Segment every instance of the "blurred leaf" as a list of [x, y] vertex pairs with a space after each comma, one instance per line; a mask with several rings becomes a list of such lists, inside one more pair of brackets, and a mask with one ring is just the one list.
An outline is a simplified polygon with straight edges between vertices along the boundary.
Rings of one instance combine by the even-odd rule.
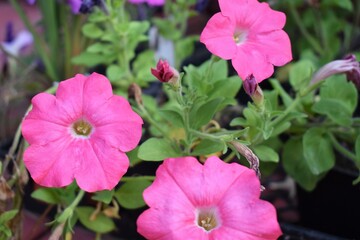
[[81, 223], [87, 228], [97, 233], [107, 233], [113, 231], [116, 227], [114, 223], [110, 218], [106, 216], [101, 212], [97, 213], [95, 219], [90, 219], [95, 210], [95, 208], [91, 207], [78, 207], [75, 209], [77, 216], [78, 216]]
[[109, 56], [96, 53], [84, 52], [79, 55], [72, 58], [72, 63], [75, 64], [82, 65], [90, 67], [105, 63], [109, 63], [112, 62], [113, 59]]
[[176, 58], [180, 60], [181, 61], [188, 57], [193, 53], [194, 49], [194, 43], [199, 40], [199, 36], [195, 35], [197, 36], [192, 36], [186, 37], [175, 42], [175, 48]]
[[359, 169], [360, 167], [360, 135], [359, 135], [356, 140], [355, 144], [355, 148], [356, 160], [357, 158], [356, 164], [358, 167]]
[[92, 23], [87, 23], [82, 27], [82, 31], [85, 36], [89, 38], [94, 38], [92, 39], [98, 38], [103, 35], [103, 31], [96, 25]]
[[106, 70], [106, 74], [108, 78], [111, 82], [118, 82], [125, 74], [125, 70], [120, 68], [120, 66], [113, 64], [111, 65], [109, 65]]
[[139, 147], [137, 147], [131, 151], [126, 153], [126, 154], [128, 157], [130, 162], [130, 166], [132, 167], [141, 162], [142, 160], [138, 157], [138, 153]]
[[113, 197], [114, 193], [114, 191], [105, 190], [103, 191], [95, 192], [93, 196], [92, 197], [93, 200], [105, 203], [105, 204], [109, 204], [111, 201]]
[[53, 188], [40, 188], [36, 190], [31, 194], [32, 198], [45, 202], [51, 204], [56, 204], [61, 203], [61, 199], [58, 190]]
[[140, 145], [138, 153], [138, 157], [143, 160], [148, 161], [161, 161], [167, 158], [171, 158], [178, 157], [182, 156], [181, 152], [173, 147], [171, 143], [167, 140], [166, 139], [154, 138], [150, 138]]
[[296, 180], [296, 182], [300, 184], [300, 186], [308, 191], [312, 191], [316, 186], [317, 182], [319, 181], [321, 177], [312, 173], [305, 159], [303, 152], [303, 142], [301, 138], [292, 138], [285, 143], [283, 150], [282, 157], [282, 161], [285, 171], [292, 177]]
[[353, 5], [351, 1], [352, 0], [321, 0], [321, 6], [328, 7], [336, 6], [347, 10], [352, 11], [353, 9]]
[[0, 219], [0, 225], [3, 224], [4, 224], [14, 218], [18, 213], [18, 209], [14, 209], [12, 210], [6, 211], [2, 213], [1, 212]]
[[258, 157], [261, 161], [268, 162], [279, 162], [279, 158], [278, 153], [271, 148], [267, 146], [263, 145], [258, 145], [253, 147], [254, 152]]
[[318, 175], [331, 169], [335, 164], [335, 158], [331, 143], [329, 139], [325, 135], [325, 130], [320, 128], [311, 128], [305, 132], [303, 139], [303, 152], [305, 160], [311, 171], [314, 175]]
[[128, 209], [136, 209], [142, 207], [146, 205], [143, 199], [143, 192], [147, 187], [151, 185], [151, 181], [145, 179], [141, 179], [141, 177], [134, 177], [133, 180], [130, 180], [125, 183], [115, 192], [115, 196], [121, 206]]

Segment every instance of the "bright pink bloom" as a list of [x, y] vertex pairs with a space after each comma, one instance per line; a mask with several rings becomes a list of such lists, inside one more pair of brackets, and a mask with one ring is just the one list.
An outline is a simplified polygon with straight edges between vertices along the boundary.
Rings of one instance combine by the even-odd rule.
[[165, 4], [165, 0], [129, 0], [130, 3], [135, 4], [146, 3], [152, 6], [161, 6]]
[[291, 61], [292, 57], [290, 41], [288, 35], [281, 29], [285, 26], [286, 17], [284, 13], [272, 10], [267, 3], [260, 3], [256, 0], [219, 0], [221, 12], [216, 14], [209, 20], [200, 37], [200, 41], [205, 44], [209, 51], [218, 56], [227, 60], [231, 59], [234, 67], [243, 81], [252, 74], [258, 82], [270, 77], [274, 71], [273, 65], [277, 66], [281, 66]]
[[194, 157], [185, 157], [176, 159], [168, 159], [158, 168], [155, 180], [151, 186], [145, 190], [143, 196], [150, 208], [141, 214], [137, 221], [138, 232], [150, 240], [182, 240], [186, 239], [217, 240], [235, 240], [240, 239], [263, 240], [277, 239], [282, 233], [276, 218], [275, 208], [269, 203], [259, 199], [260, 193], [260, 183], [254, 171], [236, 163], [228, 164], [215, 157], [209, 157], [203, 166]]
[[92, 192], [114, 188], [129, 167], [129, 161], [125, 153], [136, 147], [141, 137], [142, 120], [131, 108], [127, 100], [122, 97], [113, 95], [111, 85], [108, 79], [102, 75], [94, 73], [89, 76], [79, 74], [72, 78], [60, 83], [55, 96], [47, 93], [40, 93], [32, 99], [33, 108], [24, 119], [22, 126], [23, 135], [30, 145], [24, 154], [24, 161], [26, 166], [35, 182], [45, 187], [60, 187], [68, 185], [75, 179], [80, 188], [88, 192]]

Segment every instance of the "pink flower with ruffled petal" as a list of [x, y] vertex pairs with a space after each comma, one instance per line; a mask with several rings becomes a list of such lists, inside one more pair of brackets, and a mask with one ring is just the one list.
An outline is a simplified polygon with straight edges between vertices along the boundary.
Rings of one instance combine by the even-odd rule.
[[136, 147], [141, 137], [143, 121], [132, 109], [127, 100], [122, 97], [113, 95], [111, 85], [108, 79], [102, 75], [94, 73], [89, 76], [79, 75], [60, 83], [55, 96], [47, 93], [40, 93], [32, 99], [33, 108], [25, 118], [22, 124], [22, 132], [24, 137], [30, 145], [24, 154], [24, 163], [36, 183], [48, 187], [61, 187], [69, 185], [75, 178], [80, 188], [88, 192], [93, 192], [103, 190], [109, 190], [115, 187], [128, 168], [129, 161], [125, 153]]
[[275, 208], [269, 203], [259, 199], [260, 193], [260, 183], [254, 171], [236, 163], [228, 164], [215, 157], [208, 158], [203, 166], [193, 157], [183, 157], [176, 159], [168, 159], [157, 169], [155, 182], [143, 192], [144, 199], [150, 208], [141, 214], [137, 221], [138, 232], [150, 240], [173, 240], [196, 239], [208, 240], [213, 239], [226, 240], [249, 239], [255, 240], [276, 239], [282, 234], [276, 216]]
[[221, 12], [216, 14], [209, 20], [200, 37], [200, 41], [205, 44], [209, 51], [218, 56], [227, 60], [231, 59], [234, 67], [241, 79], [244, 80], [252, 74], [258, 82], [270, 77], [274, 71], [274, 66], [281, 66], [291, 61], [292, 57], [290, 40], [287, 34], [282, 30], [286, 21], [286, 17], [284, 13], [272, 10], [267, 3], [260, 3], [256, 0], [219, 0]]

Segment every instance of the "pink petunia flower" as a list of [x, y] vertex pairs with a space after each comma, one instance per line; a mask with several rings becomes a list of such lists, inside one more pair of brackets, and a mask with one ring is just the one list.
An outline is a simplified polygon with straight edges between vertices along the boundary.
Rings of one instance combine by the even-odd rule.
[[276, 218], [275, 208], [269, 203], [259, 199], [260, 193], [260, 183], [254, 171], [235, 163], [229, 164], [225, 163], [216, 157], [209, 157], [203, 166], [193, 157], [184, 157], [176, 159], [166, 159], [156, 172], [156, 178], [152, 185], [143, 192], [144, 199], [150, 208], [141, 214], [137, 221], [138, 232], [150, 240], [181, 240], [185, 239], [222, 240], [249, 239], [253, 240], [276, 239], [282, 234]]
[[267, 3], [260, 3], [256, 0], [219, 0], [221, 12], [216, 14], [209, 20], [200, 37], [200, 41], [205, 44], [209, 51], [218, 56], [227, 60], [231, 59], [234, 67], [241, 79], [244, 80], [252, 74], [258, 82], [270, 77], [274, 71], [274, 66], [281, 66], [291, 61], [292, 57], [290, 41], [288, 35], [281, 29], [285, 26], [286, 17], [284, 13], [272, 10]]
[[22, 132], [24, 137], [30, 145], [24, 154], [24, 163], [36, 183], [48, 187], [62, 187], [70, 184], [75, 178], [80, 188], [88, 192], [113, 189], [128, 169], [129, 161], [125, 153], [136, 147], [141, 137], [143, 121], [132, 109], [127, 100], [122, 97], [113, 95], [111, 85], [108, 79], [102, 75], [94, 73], [89, 76], [79, 74], [72, 78], [60, 83], [55, 96], [47, 93], [40, 93], [32, 99], [33, 108], [25, 118], [22, 124]]
[[161, 6], [165, 4], [165, 0], [129, 0], [130, 3], [135, 4], [146, 3], [152, 6]]

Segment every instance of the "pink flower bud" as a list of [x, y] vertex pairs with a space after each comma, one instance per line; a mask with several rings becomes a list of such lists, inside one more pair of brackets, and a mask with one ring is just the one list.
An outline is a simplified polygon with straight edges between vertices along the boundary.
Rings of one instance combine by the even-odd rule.
[[255, 92], [256, 89], [258, 84], [257, 83], [255, 78], [253, 74], [250, 74], [245, 80], [243, 83], [243, 86], [246, 93], [251, 97], [252, 97]]
[[[354, 68], [351, 70], [347, 72], [346, 71], [347, 80], [353, 82], [357, 88], [358, 89], [360, 89], [360, 68], [359, 66], [355, 68]], [[348, 55], [343, 58], [345, 59], [349, 59], [353, 61], [353, 62], [357, 62], [355, 55], [351, 54]]]
[[162, 82], [176, 83], [179, 77], [179, 75], [178, 71], [171, 67], [167, 61], [166, 60], [162, 60], [160, 59], [157, 64], [156, 69], [151, 68], [151, 72], [156, 78]]

